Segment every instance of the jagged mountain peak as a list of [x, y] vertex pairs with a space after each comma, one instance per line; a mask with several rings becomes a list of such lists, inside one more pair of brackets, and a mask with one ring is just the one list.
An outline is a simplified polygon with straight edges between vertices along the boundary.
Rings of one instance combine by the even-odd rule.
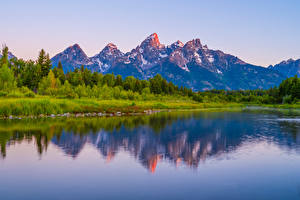
[[177, 41], [173, 43], [169, 46], [168, 47], [175, 50], [175, 49], [180, 48], [182, 48], [184, 45], [181, 41], [177, 40]]
[[81, 50], [81, 48], [78, 43], [76, 43], [73, 45], [69, 47], [76, 48], [80, 48]]
[[[98, 55], [100, 55], [104, 56], [102, 55], [113, 56], [120, 56], [124, 55], [118, 48], [115, 44], [111, 43], [110, 43], [106, 45], [103, 49]], [[95, 56], [93, 57], [97, 57], [97, 55]]]
[[202, 45], [200, 39], [196, 38], [198, 39], [194, 39], [192, 40], [187, 42], [184, 46], [185, 49], [195, 50], [196, 49], [201, 49], [202, 47]]
[[140, 46], [143, 47], [147, 47], [147, 46], [151, 48], [151, 47], [158, 48], [162, 48], [165, 46], [161, 44], [158, 37], [157, 33], [154, 33], [152, 34], [145, 39], [141, 44]]
[[126, 54], [126, 63], [130, 63], [142, 70], [149, 69], [157, 64], [162, 59], [168, 56], [167, 50], [164, 45], [161, 44], [156, 33], [154, 33], [149, 36], [138, 46], [130, 52]]
[[117, 49], [117, 46], [116, 45], [112, 43], [108, 43], [105, 47], [105, 48], [112, 49]]
[[286, 61], [288, 62], [294, 62], [295, 60], [291, 58]]
[[60, 62], [61, 62], [64, 67], [64, 70], [65, 72], [72, 71], [82, 65], [86, 66], [94, 64], [90, 61], [90, 59], [81, 48], [77, 43], [67, 48], [62, 52], [58, 54], [57, 54], [51, 59], [53, 66], [57, 66], [59, 61]]
[[79, 56], [83, 58], [84, 56], [84, 58], [88, 58], [88, 57], [79, 45], [80, 44], [75, 43], [77, 44], [75, 44], [71, 46], [70, 46], [63, 51], [64, 54], [68, 54], [68, 55], [73, 57], [74, 55], [75, 57]]
[[157, 33], [153, 33], [145, 39], [150, 40], [159, 41]]
[[80, 45], [76, 43], [66, 48], [63, 52], [69, 53], [67, 52], [81, 51], [83, 52], [82, 48], [79, 46]]
[[178, 46], [179, 47], [183, 47], [185, 45], [180, 41], [178, 40], [174, 43], [173, 44]]
[[287, 60], [285, 60], [278, 64], [288, 64], [294, 62], [295, 62], [295, 60], [291, 58]]
[[117, 60], [121, 59], [124, 57], [124, 53], [123, 53], [119, 50], [115, 44], [111, 43], [110, 43], [106, 45], [100, 53], [90, 58], [90, 59], [93, 64], [98, 66], [98, 71], [103, 72], [107, 71], [108, 69], [112, 67]]
[[269, 65], [268, 68], [271, 68], [275, 66], [282, 65], [288, 65], [297, 61], [298, 60], [295, 60], [291, 58], [289, 58], [289, 59], [281, 61], [280, 63], [273, 65]]

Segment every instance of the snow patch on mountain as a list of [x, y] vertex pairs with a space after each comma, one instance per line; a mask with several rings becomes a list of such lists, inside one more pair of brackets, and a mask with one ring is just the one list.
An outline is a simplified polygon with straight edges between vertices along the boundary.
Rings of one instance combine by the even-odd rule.
[[159, 53], [159, 56], [162, 58], [168, 57], [168, 54], [165, 54]]
[[208, 61], [211, 63], [215, 62], [214, 61], [214, 59], [212, 55], [209, 55], [208, 57]]

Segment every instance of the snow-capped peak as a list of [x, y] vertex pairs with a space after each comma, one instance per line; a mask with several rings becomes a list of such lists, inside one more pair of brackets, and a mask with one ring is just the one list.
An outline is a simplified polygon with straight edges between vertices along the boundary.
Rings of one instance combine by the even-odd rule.
[[123, 56], [124, 54], [119, 50], [115, 44], [111, 43], [110, 43], [106, 45], [101, 52], [93, 57], [93, 58], [96, 57], [105, 57], [107, 59], [112, 59], [107, 57], [111, 57], [115, 57], [114, 58]]
[[151, 34], [151, 35], [146, 38], [148, 39], [158, 39], [158, 37], [157, 33], [155, 33]]
[[180, 41], [179, 40], [173, 43], [173, 45], [177, 47], [183, 47], [185, 45]]
[[184, 46], [185, 49], [188, 49], [193, 50], [202, 48], [202, 45], [200, 39], [194, 39], [192, 40], [187, 42]]
[[78, 62], [85, 64], [89, 62], [89, 58], [88, 57], [78, 44], [75, 44], [65, 49], [62, 53], [55, 55], [61, 58], [62, 57], [64, 57], [64, 59], [76, 60]]
[[71, 46], [70, 46], [63, 51], [64, 54], [68, 54], [71, 55], [71, 54], [73, 55], [80, 54], [86, 57], [87, 57], [86, 55], [78, 44], [77, 43], [75, 44]]
[[181, 41], [177, 40], [176, 42], [172, 43], [172, 44], [167, 46], [168, 49], [172, 49], [170, 50], [173, 51], [177, 49], [177, 48], [181, 48], [185, 46], [184, 45]]
[[208, 50], [208, 46], [206, 45], [204, 45], [203, 48], [203, 50], [206, 50], [204, 51]]
[[106, 48], [113, 49], [117, 49], [117, 46], [116, 45], [112, 43], [108, 43], [106, 46]]

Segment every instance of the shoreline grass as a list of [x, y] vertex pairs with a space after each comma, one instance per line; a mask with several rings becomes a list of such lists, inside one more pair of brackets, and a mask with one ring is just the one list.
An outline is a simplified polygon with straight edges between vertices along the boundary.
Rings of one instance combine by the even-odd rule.
[[0, 117], [19, 116], [32, 116], [57, 114], [70, 113], [74, 114], [79, 113], [91, 113], [95, 112], [97, 113], [101, 112], [112, 113], [118, 112], [127, 113], [142, 113], [146, 110], [190, 110], [215, 108], [220, 108], [243, 107], [243, 104], [233, 103], [200, 103], [190, 100], [172, 100], [162, 101], [158, 100], [150, 101], [143, 101], [121, 100], [109, 100], [87, 99], [62, 99], [47, 97], [39, 97], [35, 98], [0, 98]]
[[0, 118], [6, 118], [10, 116], [26, 116], [53, 115], [68, 113], [72, 114], [83, 113], [114, 113], [119, 112], [127, 114], [134, 113], [144, 113], [145, 110], [157, 110], [161, 111], [168, 110], [191, 110], [216, 111], [224, 109], [228, 111], [233, 110], [240, 110], [249, 106], [256, 106], [264, 108], [283, 109], [300, 109], [300, 104], [276, 105], [233, 103], [201, 103], [191, 100], [153, 100], [149, 101], [133, 100], [104, 100], [84, 98], [80, 99], [62, 99], [45, 96], [40, 96], [35, 98], [0, 98]]

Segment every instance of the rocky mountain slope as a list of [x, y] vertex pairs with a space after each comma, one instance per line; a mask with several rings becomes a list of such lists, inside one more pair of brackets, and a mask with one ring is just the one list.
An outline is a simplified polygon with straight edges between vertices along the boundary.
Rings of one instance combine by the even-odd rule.
[[278, 71], [279, 72], [288, 77], [292, 77], [296, 75], [299, 77], [300, 77], [300, 59], [296, 60], [290, 59], [286, 61], [283, 61], [280, 63], [273, 66], [274, 65], [271, 65], [267, 68]]

